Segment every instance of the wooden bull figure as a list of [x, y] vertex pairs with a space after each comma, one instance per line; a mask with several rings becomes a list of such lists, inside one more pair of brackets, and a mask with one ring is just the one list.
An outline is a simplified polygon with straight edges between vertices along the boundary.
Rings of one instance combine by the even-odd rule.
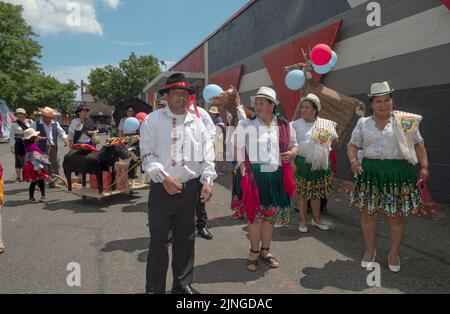
[[105, 146], [99, 151], [87, 152], [83, 150], [73, 149], [64, 157], [63, 165], [64, 173], [67, 179], [68, 186], [68, 190], [72, 192], [72, 186], [71, 173], [81, 173], [82, 177], [82, 186], [86, 187], [86, 174], [95, 174], [97, 179], [98, 190], [100, 194], [103, 193], [102, 171], [108, 171], [112, 168], [112, 180], [115, 181], [115, 173], [114, 164], [121, 159], [128, 159], [130, 155], [129, 148], [123, 144], [113, 144], [115, 145]]
[[[212, 106], [223, 107], [227, 112], [231, 114], [232, 118], [230, 125], [236, 127], [238, 123], [238, 118], [237, 107], [242, 104], [238, 93], [236, 89], [232, 85], [229, 90], [224, 91], [221, 95], [211, 98], [210, 103]], [[244, 104], [243, 108], [247, 117], [248, 118], [253, 117], [254, 113], [251, 109], [247, 108]]]

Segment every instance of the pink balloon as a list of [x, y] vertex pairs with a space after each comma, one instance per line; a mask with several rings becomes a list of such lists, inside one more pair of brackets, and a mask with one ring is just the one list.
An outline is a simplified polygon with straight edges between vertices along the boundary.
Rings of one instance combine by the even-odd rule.
[[318, 44], [312, 49], [311, 54], [311, 61], [316, 65], [321, 66], [325, 65], [329, 63], [332, 57], [332, 51], [330, 47], [328, 45], [324, 44]]
[[136, 119], [140, 121], [138, 122], [143, 122], [147, 116], [148, 115], [144, 112], [141, 112], [136, 115]]

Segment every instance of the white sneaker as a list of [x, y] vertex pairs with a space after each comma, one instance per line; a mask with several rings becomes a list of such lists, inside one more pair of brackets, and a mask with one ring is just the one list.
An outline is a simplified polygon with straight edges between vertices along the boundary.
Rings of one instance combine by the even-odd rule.
[[371, 264], [375, 262], [376, 256], [376, 252], [375, 250], [374, 255], [372, 261], [368, 262], [367, 262], [363, 260], [361, 262], [361, 267], [366, 269], [371, 266]]
[[321, 230], [327, 231], [331, 228], [329, 226], [322, 223], [316, 223], [314, 219], [311, 220], [311, 225], [316, 227], [320, 229]]
[[303, 227], [299, 226], [298, 228], [299, 232], [303, 233], [307, 233], [308, 231], [308, 227], [306, 226], [307, 227]]
[[393, 265], [389, 264], [389, 253], [388, 256], [388, 263], [389, 269], [391, 272], [398, 273], [400, 270], [400, 257], [398, 258], [399, 264], [397, 265]]

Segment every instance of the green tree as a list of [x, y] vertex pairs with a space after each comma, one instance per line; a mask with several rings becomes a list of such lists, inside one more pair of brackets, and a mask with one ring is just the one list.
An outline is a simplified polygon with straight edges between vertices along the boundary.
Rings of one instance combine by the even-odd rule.
[[71, 80], [67, 83], [61, 83], [54, 77], [41, 74], [31, 74], [27, 79], [25, 83], [18, 93], [18, 103], [29, 112], [34, 112], [39, 106], [49, 106], [58, 110], [64, 114], [73, 112], [76, 104], [74, 100], [76, 91], [79, 87], [75, 82]]
[[138, 96], [146, 85], [160, 73], [159, 63], [158, 59], [151, 55], [138, 57], [132, 52], [128, 59], [121, 61], [118, 67], [109, 65], [103, 68], [99, 68], [92, 70], [89, 76], [89, 85], [91, 94], [96, 98], [109, 105], [114, 105], [121, 101]]
[[41, 47], [35, 39], [36, 35], [22, 17], [23, 7], [14, 5], [0, 1], [0, 98], [11, 104], [16, 101], [18, 90], [27, 79], [30, 74], [35, 73], [39, 71], [39, 59], [41, 56]]

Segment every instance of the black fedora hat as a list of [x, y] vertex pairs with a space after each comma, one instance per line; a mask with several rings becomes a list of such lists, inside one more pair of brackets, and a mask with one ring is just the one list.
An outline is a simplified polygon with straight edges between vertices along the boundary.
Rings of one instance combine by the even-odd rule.
[[169, 92], [172, 89], [180, 89], [188, 91], [189, 95], [195, 94], [195, 90], [191, 87], [184, 74], [182, 73], [176, 73], [174, 74], [173, 74], [167, 79], [165, 87], [159, 91], [159, 94], [162, 95]]
[[75, 112], [76, 114], [83, 110], [87, 110], [89, 113], [90, 109], [86, 106], [84, 105], [80, 105], [76, 108]]

